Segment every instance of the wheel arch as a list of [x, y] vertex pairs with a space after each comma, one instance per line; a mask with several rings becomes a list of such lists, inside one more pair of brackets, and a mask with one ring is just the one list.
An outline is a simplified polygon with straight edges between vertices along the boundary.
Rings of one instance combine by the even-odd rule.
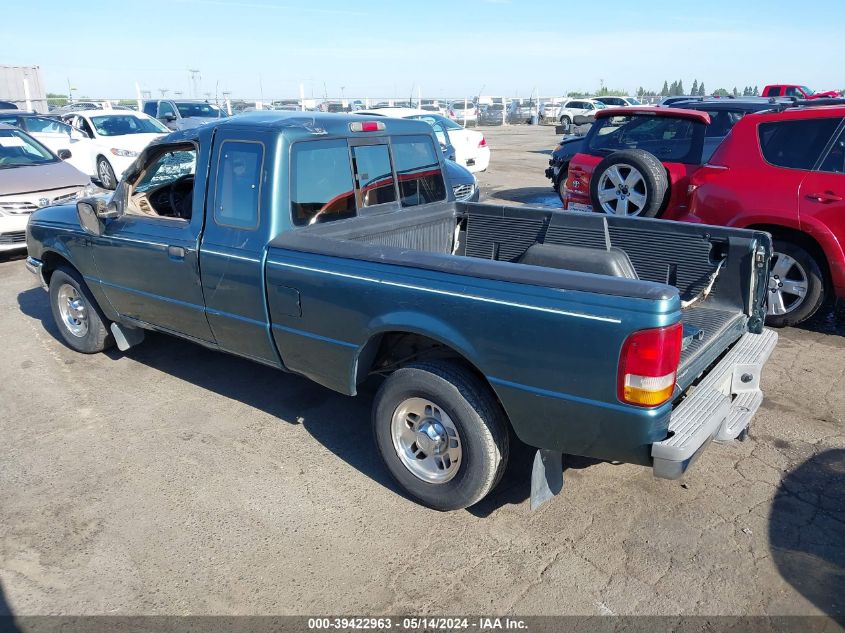
[[777, 224], [757, 223], [741, 227], [747, 229], [763, 231], [771, 234], [774, 239], [790, 242], [803, 248], [815, 258], [824, 276], [825, 285], [827, 290], [831, 289], [833, 281], [829, 262], [827, 254], [821, 244], [812, 236], [805, 232], [798, 229]]
[[74, 266], [66, 255], [53, 250], [45, 250], [42, 254], [41, 258], [42, 264], [41, 273], [45, 283], [49, 284], [53, 272], [60, 267], [67, 267], [79, 272], [78, 268]]

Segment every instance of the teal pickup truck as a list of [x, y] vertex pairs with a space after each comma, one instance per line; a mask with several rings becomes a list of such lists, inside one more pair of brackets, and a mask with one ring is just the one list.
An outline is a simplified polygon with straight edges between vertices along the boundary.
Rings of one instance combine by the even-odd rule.
[[444, 179], [444, 161], [430, 126], [419, 121], [349, 115], [257, 112], [170, 134], [149, 146], [127, 172], [110, 201], [93, 200], [36, 210], [27, 226], [28, 266], [48, 289], [53, 315], [68, 346], [88, 354], [115, 344], [123, 351], [141, 342], [146, 329], [160, 331], [305, 377], [352, 397], [367, 378], [382, 381], [373, 404], [374, 443], [393, 476], [416, 500], [442, 511], [470, 506], [487, 495], [503, 474], [513, 436], [538, 449], [532, 474], [532, 504], [546, 500], [562, 487], [562, 453], [650, 466], [657, 477], [678, 478], [710, 441], [740, 438], [762, 399], [759, 374], [777, 340], [762, 324], [771, 241], [767, 233], [644, 219], [456, 202]]

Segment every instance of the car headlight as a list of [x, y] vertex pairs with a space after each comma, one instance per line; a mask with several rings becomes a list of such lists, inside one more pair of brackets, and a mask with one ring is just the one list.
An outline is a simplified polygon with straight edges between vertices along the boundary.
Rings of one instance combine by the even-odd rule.
[[113, 155], [123, 157], [131, 157], [133, 158], [138, 156], [140, 152], [136, 151], [115, 148], [111, 148], [110, 151]]

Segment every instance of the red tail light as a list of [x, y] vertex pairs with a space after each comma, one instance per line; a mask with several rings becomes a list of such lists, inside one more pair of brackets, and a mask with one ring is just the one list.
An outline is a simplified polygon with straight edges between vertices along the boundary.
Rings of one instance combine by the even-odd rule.
[[683, 325], [679, 323], [670, 326], [639, 331], [630, 335], [623, 344], [620, 358], [618, 380], [618, 399], [624, 403], [650, 407], [662, 405], [671, 399], [676, 382], [676, 374], [680, 359], [683, 334]]
[[483, 135], [478, 145], [478, 147], [486, 147], [487, 145], [486, 140], [484, 136]]

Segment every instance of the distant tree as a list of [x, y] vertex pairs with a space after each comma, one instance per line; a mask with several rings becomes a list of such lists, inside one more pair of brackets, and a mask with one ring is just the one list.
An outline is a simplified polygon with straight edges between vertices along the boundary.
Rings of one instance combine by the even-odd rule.
[[644, 96], [645, 94], [645, 89], [641, 86], [640, 86], [637, 91], [637, 97], [640, 98]]
[[679, 80], [677, 86], [677, 95], [685, 95], [685, 93], [682, 80]]
[[678, 94], [677, 91], [677, 81], [673, 81], [669, 88], [669, 95], [671, 96], [675, 96]]
[[732, 93], [732, 94], [734, 97], [738, 97], [739, 95], [739, 91], [738, 93], [737, 87], [734, 87]]
[[574, 98], [584, 98], [589, 96], [588, 93], [576, 91], [572, 91], [572, 92], [567, 93], [567, 97]]
[[706, 92], [704, 83], [702, 82], [699, 86], [698, 92], [698, 96], [702, 97], [706, 96]]
[[753, 89], [753, 96], [760, 96], [760, 92], [758, 87], [756, 84]]
[[713, 96], [725, 97], [730, 96], [730, 94], [727, 90], [723, 88], [719, 88], [713, 92]]
[[694, 80], [690, 93], [691, 95], [696, 96], [698, 95], [698, 84], [697, 79], [694, 79]]
[[669, 88], [668, 81], [665, 80], [663, 86], [663, 87], [660, 93], [660, 96], [669, 96], [670, 93]]
[[48, 105], [60, 107], [66, 105], [68, 101], [67, 96], [62, 94], [56, 93], [47, 93], [47, 97]]

